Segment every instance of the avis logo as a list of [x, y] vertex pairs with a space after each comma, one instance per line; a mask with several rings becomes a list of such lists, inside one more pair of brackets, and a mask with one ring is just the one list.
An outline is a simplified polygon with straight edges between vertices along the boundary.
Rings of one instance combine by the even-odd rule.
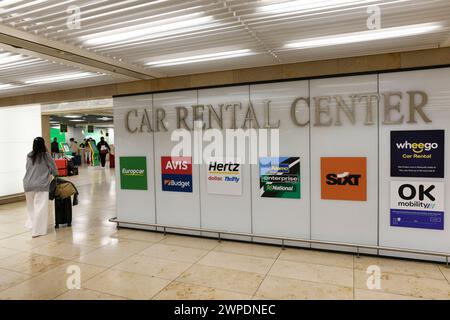
[[188, 168], [188, 162], [186, 161], [168, 161], [166, 164], [165, 169], [168, 170], [187, 170]]
[[407, 141], [400, 143], [396, 143], [397, 149], [407, 149], [411, 150], [415, 153], [421, 153], [424, 151], [429, 151], [433, 149], [437, 149], [439, 146], [439, 144], [435, 142], [433, 143], [414, 142], [412, 143], [411, 143]]
[[360, 174], [351, 174], [348, 172], [342, 172], [344, 173], [337, 174], [331, 173], [326, 175], [326, 179], [327, 179], [326, 183], [329, 185], [344, 185], [359, 186], [359, 183], [361, 176]]

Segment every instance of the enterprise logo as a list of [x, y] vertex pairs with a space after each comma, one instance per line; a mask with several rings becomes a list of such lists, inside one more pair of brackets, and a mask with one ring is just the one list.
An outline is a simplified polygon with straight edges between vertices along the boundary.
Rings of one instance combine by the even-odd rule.
[[398, 149], [405, 149], [413, 151], [415, 153], [419, 154], [423, 152], [424, 151], [430, 151], [436, 149], [438, 149], [439, 145], [438, 143], [434, 142], [425, 142], [427, 143], [419, 142], [410, 142], [406, 141], [401, 143], [396, 143], [397, 150]]
[[144, 176], [145, 172], [145, 170], [143, 169], [129, 169], [123, 168], [122, 170], [122, 174], [126, 176]]

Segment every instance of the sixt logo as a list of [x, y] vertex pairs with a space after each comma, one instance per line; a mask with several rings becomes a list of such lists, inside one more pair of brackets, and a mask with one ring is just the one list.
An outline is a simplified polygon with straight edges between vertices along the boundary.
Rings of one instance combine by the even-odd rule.
[[407, 149], [411, 150], [415, 153], [421, 153], [424, 151], [428, 151], [439, 148], [439, 144], [435, 142], [431, 143], [429, 142], [425, 143], [419, 142], [415, 142], [411, 143], [411, 142], [406, 141], [401, 143], [396, 143], [397, 149]]
[[326, 175], [326, 179], [327, 179], [326, 183], [329, 185], [345, 185], [358, 186], [361, 176], [360, 174], [351, 174], [348, 172], [344, 172], [340, 174], [336, 174], [332, 173]]
[[163, 183], [164, 183], [165, 186], [176, 187], [178, 187], [182, 189], [189, 187], [190, 187], [190, 181], [179, 181], [181, 180], [176, 181], [172, 179], [164, 179]]

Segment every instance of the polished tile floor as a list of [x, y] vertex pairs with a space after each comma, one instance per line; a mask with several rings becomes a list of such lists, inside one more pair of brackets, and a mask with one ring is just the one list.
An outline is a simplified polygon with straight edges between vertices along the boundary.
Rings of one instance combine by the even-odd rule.
[[[56, 231], [51, 227], [47, 236], [32, 239], [29, 232], [24, 227], [26, 212], [24, 202], [0, 206], [0, 299], [450, 299], [450, 269], [440, 264], [363, 256], [358, 258], [353, 255], [290, 248], [283, 250], [279, 247], [199, 238], [124, 229], [117, 230], [115, 224], [108, 222], [108, 218], [115, 216], [115, 181], [113, 171], [108, 169], [91, 168], [80, 171], [80, 175], [71, 179], [77, 184], [80, 194], [80, 204], [74, 208], [73, 228], [63, 227]], [[372, 265], [380, 266], [382, 272], [380, 289], [368, 290], [366, 268]], [[81, 289], [68, 289], [68, 284], [74, 283], [71, 272], [74, 268], [81, 271]], [[53, 209], [49, 214], [53, 222]]]

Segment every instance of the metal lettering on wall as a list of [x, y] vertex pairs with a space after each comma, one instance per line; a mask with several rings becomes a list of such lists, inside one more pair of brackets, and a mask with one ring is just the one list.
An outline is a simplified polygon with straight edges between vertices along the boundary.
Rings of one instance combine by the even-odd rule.
[[[331, 95], [312, 97], [299, 97], [293, 100], [290, 107], [290, 117], [294, 125], [301, 127], [309, 125], [311, 120], [301, 120], [301, 115], [306, 112], [309, 119], [309, 110], [312, 101], [314, 108], [312, 115], [312, 125], [316, 127], [337, 126], [343, 126], [342, 118], [346, 117], [352, 125], [356, 124], [356, 112], [365, 112], [364, 125], [375, 125], [377, 103], [382, 104], [381, 110], [383, 117], [382, 125], [414, 124], [420, 121], [427, 123], [432, 122], [425, 110], [428, 100], [428, 95], [422, 91], [407, 91], [406, 93], [400, 92], [394, 92], [355, 94], [351, 94], [347, 96], [337, 95]], [[258, 118], [251, 100], [245, 105], [239, 102], [225, 103], [214, 106], [209, 104], [193, 105], [189, 108], [184, 106], [175, 106], [176, 116], [175, 123], [176, 129], [194, 130], [195, 125], [200, 122], [203, 129], [236, 129], [240, 128], [245, 129], [254, 128], [277, 129], [282, 125], [280, 120], [271, 118], [271, 101], [267, 99], [264, 103], [264, 113], [263, 118]], [[169, 131], [169, 124], [166, 118], [166, 111], [162, 108], [156, 108], [153, 115], [152, 110], [142, 109], [132, 109], [127, 112], [125, 118], [125, 128], [130, 133], [145, 133]], [[228, 113], [231, 117], [229, 128], [224, 128], [223, 121], [224, 113]], [[402, 113], [401, 99], [408, 99], [407, 116]], [[335, 103], [335, 108], [330, 107]], [[239, 114], [244, 116], [239, 118]]]

